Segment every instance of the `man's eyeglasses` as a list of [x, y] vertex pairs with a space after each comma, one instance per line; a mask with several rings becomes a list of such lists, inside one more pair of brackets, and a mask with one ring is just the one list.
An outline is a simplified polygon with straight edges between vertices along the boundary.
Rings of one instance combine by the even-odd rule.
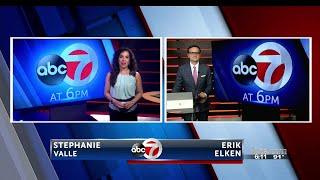
[[188, 52], [188, 54], [197, 54], [197, 55], [201, 53], [199, 52]]

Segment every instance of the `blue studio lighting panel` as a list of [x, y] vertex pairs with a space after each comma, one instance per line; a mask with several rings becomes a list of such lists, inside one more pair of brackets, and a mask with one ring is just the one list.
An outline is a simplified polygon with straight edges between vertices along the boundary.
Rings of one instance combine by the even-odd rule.
[[254, 104], [259, 106], [299, 108], [304, 108], [309, 105], [309, 66], [310, 62], [308, 53], [305, 49], [309, 50], [310, 39], [287, 38], [289, 39], [226, 39], [212, 42], [212, 62], [214, 65], [214, 86], [217, 99], [221, 101], [236, 101], [245, 104]]
[[107, 53], [111, 51], [105, 49], [103, 41], [111, 41], [106, 39], [33, 39], [13, 38], [13, 89], [14, 109], [20, 109], [74, 102], [104, 97], [104, 83], [106, 75], [110, 69], [110, 64]]

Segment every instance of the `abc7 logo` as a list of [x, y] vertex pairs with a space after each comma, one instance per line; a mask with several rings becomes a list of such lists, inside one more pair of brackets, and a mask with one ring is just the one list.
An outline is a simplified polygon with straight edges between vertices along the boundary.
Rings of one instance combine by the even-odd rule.
[[146, 140], [142, 143], [136, 143], [132, 146], [131, 151], [135, 156], [140, 157], [144, 156], [145, 158], [150, 159], [155, 159], [159, 157], [161, 155], [162, 151], [162, 144], [157, 139], [151, 138]]
[[254, 83], [259, 87], [264, 90], [269, 91], [274, 91], [278, 90], [284, 86], [289, 80], [291, 76], [292, 72], [292, 60], [290, 55], [288, 51], [284, 47], [277, 43], [273, 42], [267, 42], [258, 46], [254, 51], [252, 55], [240, 55], [234, 60], [232, 69], [232, 73], [234, 77], [240, 84], [247, 85]]
[[37, 71], [38, 78], [44, 83], [48, 85], [53, 85], [58, 84], [62, 81], [63, 81], [66, 76], [67, 71], [67, 67], [65, 61], [60, 56], [56, 55], [47, 55], [40, 60], [38, 64]]
[[46, 56], [41, 59], [38, 63], [36, 71], [39, 80], [48, 85], [55, 85], [59, 84], [63, 81], [70, 85], [75, 86], [81, 86], [86, 84], [90, 82], [94, 77], [97, 72], [98, 66], [97, 57], [95, 51], [90, 47], [84, 44], [80, 43], [76, 43], [69, 46], [62, 52], [60, 56], [55, 54]]

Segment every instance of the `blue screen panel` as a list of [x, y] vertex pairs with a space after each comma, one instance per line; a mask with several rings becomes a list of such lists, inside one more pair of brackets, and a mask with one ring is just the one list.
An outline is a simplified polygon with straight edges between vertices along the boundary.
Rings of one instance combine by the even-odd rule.
[[13, 85], [14, 97], [14, 108], [17, 109], [51, 105], [100, 98], [104, 97], [104, 84], [106, 75], [110, 69], [109, 60], [104, 47], [102, 40], [92, 39], [13, 39], [13, 63], [14, 81]]
[[[225, 40], [213, 42], [212, 53], [214, 68], [214, 86], [217, 99], [221, 101], [235, 101], [245, 103], [270, 106], [273, 107], [288, 107], [297, 108], [303, 106], [308, 105], [309, 101], [309, 59], [299, 39], [234, 39], [232, 40]], [[309, 38], [304, 40], [309, 42]], [[309, 43], [304, 44], [309, 45]]]

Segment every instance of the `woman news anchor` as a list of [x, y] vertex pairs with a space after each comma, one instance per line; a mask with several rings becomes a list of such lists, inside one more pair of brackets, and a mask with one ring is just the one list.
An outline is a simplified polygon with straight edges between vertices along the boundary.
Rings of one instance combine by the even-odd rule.
[[113, 69], [107, 74], [105, 82], [105, 97], [110, 101], [109, 106], [110, 121], [137, 121], [137, 104], [138, 100], [142, 97], [143, 92], [141, 76], [137, 71], [137, 65], [136, 61], [135, 56], [131, 49], [127, 48], [121, 48], [115, 52], [113, 59]]

